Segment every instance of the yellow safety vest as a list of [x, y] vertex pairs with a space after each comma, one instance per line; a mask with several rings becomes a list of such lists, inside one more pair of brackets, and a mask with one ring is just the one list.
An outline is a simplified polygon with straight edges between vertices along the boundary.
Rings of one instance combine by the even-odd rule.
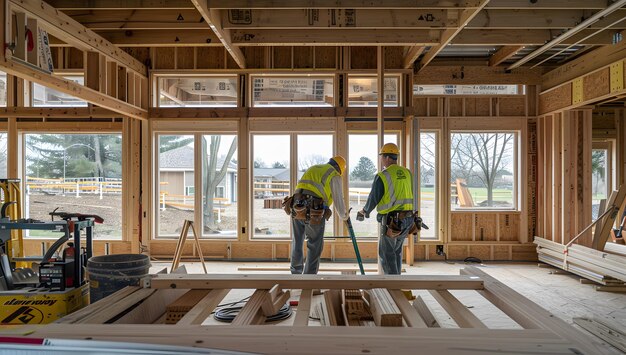
[[380, 214], [387, 214], [393, 211], [413, 211], [413, 197], [411, 172], [406, 168], [393, 164], [377, 174], [384, 184], [384, 194], [377, 206], [377, 212]]
[[330, 182], [333, 177], [339, 175], [333, 166], [329, 164], [319, 164], [311, 167], [306, 171], [297, 184], [296, 189], [303, 189], [311, 191], [317, 194], [318, 197], [322, 198], [327, 206], [332, 205], [333, 201]]

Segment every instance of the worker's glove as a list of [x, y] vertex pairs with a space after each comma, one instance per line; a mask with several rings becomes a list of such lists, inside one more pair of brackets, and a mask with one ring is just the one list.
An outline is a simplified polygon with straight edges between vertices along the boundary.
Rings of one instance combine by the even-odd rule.
[[357, 221], [364, 221], [365, 217], [364, 211], [362, 210], [361, 210], [357, 212], [357, 218], [356, 216]]

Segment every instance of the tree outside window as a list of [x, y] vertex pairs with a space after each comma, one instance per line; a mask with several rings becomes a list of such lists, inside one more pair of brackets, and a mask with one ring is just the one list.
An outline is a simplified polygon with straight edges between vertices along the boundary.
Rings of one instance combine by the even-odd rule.
[[454, 209], [469, 208], [506, 209], [515, 208], [516, 184], [515, 150], [516, 142], [516, 134], [512, 132], [487, 132], [483, 133], [452, 133], [451, 138], [451, 163], [450, 167], [451, 173], [451, 204]]

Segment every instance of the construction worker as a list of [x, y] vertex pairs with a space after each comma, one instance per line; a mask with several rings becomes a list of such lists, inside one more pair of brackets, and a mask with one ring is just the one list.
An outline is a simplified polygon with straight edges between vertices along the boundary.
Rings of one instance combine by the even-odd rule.
[[[291, 201], [285, 202], [287, 206], [291, 206], [290, 211], [293, 236], [291, 248], [291, 274], [318, 274], [320, 256], [323, 249], [323, 238], [325, 227], [325, 223], [331, 216], [330, 206], [334, 203], [335, 209], [342, 220], [347, 220], [349, 216], [344, 203], [341, 175], [346, 171], [346, 160], [341, 156], [335, 156], [326, 163], [312, 166], [305, 172], [299, 181]], [[307, 254], [306, 263], [303, 263], [303, 246], [306, 235], [307, 243]]]
[[404, 240], [415, 224], [413, 209], [412, 173], [406, 168], [397, 165], [399, 150], [396, 144], [386, 143], [379, 152], [384, 169], [376, 175], [371, 190], [364, 208], [357, 213], [357, 220], [363, 221], [365, 217], [369, 218], [370, 212], [376, 207], [378, 212], [377, 221], [382, 224], [379, 246], [379, 256], [384, 274], [400, 274], [402, 267], [402, 248]]

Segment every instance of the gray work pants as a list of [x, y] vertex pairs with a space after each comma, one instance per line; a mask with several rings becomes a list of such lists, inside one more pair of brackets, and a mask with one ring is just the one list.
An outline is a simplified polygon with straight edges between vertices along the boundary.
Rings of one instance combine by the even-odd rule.
[[402, 253], [403, 243], [409, 232], [412, 226], [413, 220], [413, 216], [406, 217], [402, 222], [402, 232], [397, 238], [391, 238], [386, 235], [387, 228], [386, 221], [387, 216], [384, 216], [381, 222], [382, 223], [380, 239], [379, 240], [379, 256], [382, 267], [385, 274], [400, 275], [402, 268]]
[[[292, 233], [293, 237], [291, 247], [291, 274], [318, 274], [320, 257], [323, 249], [323, 238], [326, 220], [322, 219], [321, 223], [316, 225], [312, 225], [305, 221], [291, 218]], [[303, 262], [303, 245], [306, 237], [307, 243], [307, 252], [306, 263]]]

